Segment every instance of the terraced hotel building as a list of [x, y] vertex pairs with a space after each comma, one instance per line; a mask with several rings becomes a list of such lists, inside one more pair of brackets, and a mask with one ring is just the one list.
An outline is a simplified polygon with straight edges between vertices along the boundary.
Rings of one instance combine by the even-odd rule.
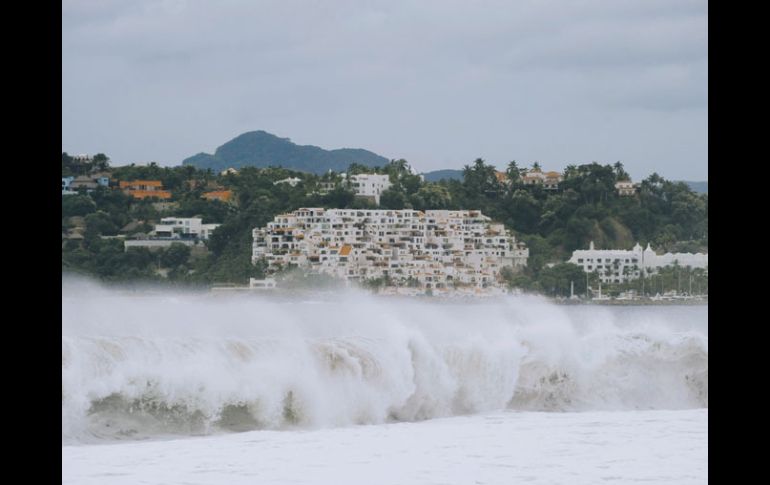
[[278, 215], [266, 227], [253, 229], [253, 263], [262, 260], [268, 263], [267, 272], [273, 274], [288, 265], [351, 280], [386, 278], [390, 285], [429, 288], [484, 288], [500, 286], [500, 271], [506, 267], [516, 270], [526, 266], [529, 253], [523, 243], [517, 242], [503, 224], [492, 222], [490, 218], [474, 210], [370, 210], [303, 208], [290, 213]]

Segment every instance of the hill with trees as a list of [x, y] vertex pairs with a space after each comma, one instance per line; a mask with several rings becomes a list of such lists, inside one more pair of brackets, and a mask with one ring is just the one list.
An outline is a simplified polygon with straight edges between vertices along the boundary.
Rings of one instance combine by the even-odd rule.
[[[164, 167], [149, 165], [110, 168], [112, 180], [157, 179], [172, 193], [173, 208], [150, 200], [134, 200], [116, 189], [100, 187], [92, 192], [66, 196], [62, 200], [62, 270], [82, 272], [108, 280], [149, 280], [170, 281], [182, 284], [246, 283], [249, 277], [262, 277], [262, 267], [251, 265], [252, 229], [264, 226], [278, 214], [306, 207], [375, 209], [373, 202], [357, 197], [349, 186], [342, 183], [326, 194], [318, 188], [338, 175], [332, 173], [321, 176], [280, 168], [243, 167], [238, 174], [220, 175], [190, 166]], [[575, 266], [564, 263], [575, 249], [586, 248], [591, 240], [598, 248], [630, 248], [637, 242], [664, 251], [708, 252], [708, 194], [695, 193], [686, 183], [667, 181], [656, 173], [642, 180], [634, 196], [619, 196], [614, 183], [627, 177], [622, 164], [606, 165], [595, 163], [567, 166], [557, 190], [546, 190], [542, 185], [525, 185], [521, 178], [523, 171], [514, 160], [506, 168], [504, 181], [497, 178], [497, 168], [479, 159], [464, 167], [462, 180], [421, 181], [405, 160], [394, 160], [373, 169], [356, 163], [347, 167], [348, 173], [377, 172], [389, 175], [392, 186], [381, 195], [380, 207], [388, 209], [477, 209], [509, 228], [531, 251], [525, 272], [505, 275], [510, 286], [553, 294], [566, 291], [562, 283], [574, 278]], [[222, 223], [207, 243], [206, 255], [190, 255], [179, 249], [171, 257], [134, 247], [125, 253], [122, 242], [113, 236], [149, 231], [163, 216], [202, 217], [204, 223]], [[234, 193], [231, 203], [201, 198], [206, 186], [217, 185]], [[301, 180], [296, 186], [276, 181], [295, 176]], [[71, 237], [76, 228], [82, 231], [82, 238]]]
[[423, 173], [424, 178], [426, 182], [437, 182], [443, 180], [463, 180], [463, 170], [443, 169], [439, 170], [428, 172]]

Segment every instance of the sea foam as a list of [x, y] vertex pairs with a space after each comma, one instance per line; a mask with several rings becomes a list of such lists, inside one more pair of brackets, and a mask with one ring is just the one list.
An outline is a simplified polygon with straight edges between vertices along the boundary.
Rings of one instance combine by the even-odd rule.
[[621, 315], [604, 307], [576, 308], [555, 305], [535, 296], [512, 296], [482, 303], [459, 303], [379, 297], [353, 291], [302, 298], [279, 298], [253, 295], [224, 296], [201, 293], [137, 293], [106, 290], [93, 285], [66, 282], [63, 289], [62, 358], [62, 440], [66, 442], [100, 439], [132, 439], [168, 435], [192, 435], [256, 429], [312, 428], [420, 420], [504, 409], [544, 411], [566, 411], [703, 408], [708, 406], [708, 335], [701, 328], [682, 328], [665, 307]]

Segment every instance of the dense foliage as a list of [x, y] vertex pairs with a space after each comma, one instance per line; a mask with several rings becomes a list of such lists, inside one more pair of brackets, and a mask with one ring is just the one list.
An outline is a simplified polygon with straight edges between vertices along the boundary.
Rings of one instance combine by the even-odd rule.
[[[113, 180], [158, 179], [172, 192], [173, 207], [146, 200], [134, 200], [112, 187], [62, 198], [62, 267], [113, 279], [160, 278], [189, 283], [246, 282], [249, 277], [261, 277], [263, 267], [251, 265], [252, 228], [265, 226], [275, 215], [302, 207], [351, 208], [375, 208], [372, 201], [354, 196], [348, 180], [332, 172], [321, 176], [278, 168], [243, 167], [238, 174], [220, 175], [190, 166], [163, 167], [153, 164], [146, 166], [127, 166], [110, 169]], [[425, 182], [414, 174], [405, 160], [395, 160], [373, 169], [356, 163], [347, 167], [348, 173], [377, 172], [389, 175], [393, 186], [382, 194], [380, 207], [394, 209], [478, 209], [495, 220], [502, 222], [531, 249], [528, 267], [523, 273], [503, 275], [510, 286], [567, 296], [573, 281], [576, 293], [583, 293], [589, 283], [578, 267], [564, 263], [575, 249], [584, 248], [593, 240], [597, 248], [631, 248], [636, 242], [653, 244], [654, 249], [676, 251], [708, 251], [708, 194], [696, 194], [686, 184], [667, 181], [655, 173], [642, 181], [635, 196], [620, 197], [614, 183], [627, 177], [622, 164], [606, 165], [595, 163], [568, 166], [558, 190], [549, 191], [538, 185], [523, 185], [521, 168], [514, 161], [507, 164], [504, 180], [497, 179], [496, 168], [480, 159], [463, 168], [463, 179]], [[221, 223], [208, 242], [205, 255], [172, 248], [157, 253], [146, 250], [123, 250], [122, 241], [105, 237], [149, 232], [162, 216], [200, 217], [207, 223]], [[230, 204], [202, 199], [202, 193], [214, 187], [233, 190], [234, 198]], [[295, 186], [277, 182], [290, 177], [303, 179]], [[322, 182], [335, 184], [333, 190], [323, 194], [319, 189]], [[82, 240], [70, 237], [76, 228], [81, 228]]]

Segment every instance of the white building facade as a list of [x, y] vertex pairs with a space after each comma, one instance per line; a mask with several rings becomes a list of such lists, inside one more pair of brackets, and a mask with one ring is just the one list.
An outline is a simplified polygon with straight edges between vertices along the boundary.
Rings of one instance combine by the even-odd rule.
[[389, 176], [385, 174], [360, 174], [350, 176], [351, 186], [358, 196], [373, 198], [376, 204], [379, 205], [381, 194], [391, 186]]
[[155, 226], [155, 236], [164, 238], [183, 239], [200, 239], [205, 240], [209, 238], [211, 234], [220, 224], [202, 224], [202, 218], [187, 218], [167, 217], [161, 219], [161, 223]]
[[560, 184], [563, 180], [564, 176], [560, 173], [555, 171], [543, 172], [538, 168], [525, 171], [521, 176], [521, 180], [524, 185], [542, 185], [545, 190], [558, 190]]
[[357, 281], [375, 278], [386, 278], [395, 286], [411, 286], [433, 289], [470, 287], [483, 288], [499, 286], [499, 273], [504, 268], [518, 269], [526, 265], [529, 251], [522, 243], [518, 243], [503, 226], [477, 211], [459, 210], [370, 210], [303, 208], [291, 213], [279, 215], [264, 228], [254, 228], [252, 263], [263, 260], [268, 264], [267, 273], [272, 274], [291, 264], [317, 272]]
[[636, 188], [634, 184], [630, 181], [626, 180], [627, 181], [619, 181], [615, 183], [615, 188], [619, 196], [633, 196], [636, 192]]
[[568, 262], [582, 267], [585, 273], [599, 273], [602, 283], [621, 283], [638, 279], [644, 270], [645, 275], [655, 274], [660, 268], [677, 264], [682, 267], [703, 268], [708, 268], [708, 254], [702, 253], [668, 253], [661, 255], [656, 254], [649, 244], [644, 251], [638, 243], [630, 250], [595, 250], [593, 240], [587, 250], [575, 250]]

